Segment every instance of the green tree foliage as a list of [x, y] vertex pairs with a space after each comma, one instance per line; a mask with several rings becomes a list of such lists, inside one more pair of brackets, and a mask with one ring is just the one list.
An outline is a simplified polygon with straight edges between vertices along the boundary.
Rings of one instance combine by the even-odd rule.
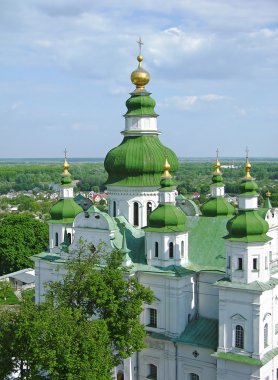
[[[4, 379], [13, 371], [18, 370], [22, 380], [33, 379], [40, 379], [40, 372], [48, 373], [52, 380], [111, 380], [111, 369], [124, 358], [128, 357], [134, 352], [144, 348], [145, 329], [139, 322], [139, 316], [142, 310], [142, 304], [152, 302], [153, 298], [151, 291], [143, 287], [136, 279], [128, 277], [128, 273], [121, 267], [122, 255], [119, 251], [106, 255], [103, 250], [90, 247], [89, 253], [86, 245], [82, 244], [75, 257], [67, 263], [67, 272], [62, 282], [54, 282], [50, 284], [46, 297], [46, 302], [36, 306], [27, 299], [23, 302], [21, 311], [17, 313], [5, 312], [0, 313], [0, 348], [1, 352], [0, 361], [0, 378]], [[9, 345], [5, 345], [5, 340], [9, 340]]]
[[29, 257], [37, 253], [46, 249], [48, 245], [48, 228], [47, 224], [34, 219], [28, 215], [20, 214], [6, 214], [0, 221], [0, 275], [16, 271], [33, 265]]
[[1, 298], [5, 300], [6, 302], [7, 298], [11, 292], [12, 290], [12, 288], [10, 282], [5, 280], [1, 280], [3, 281], [0, 281], [0, 300]]

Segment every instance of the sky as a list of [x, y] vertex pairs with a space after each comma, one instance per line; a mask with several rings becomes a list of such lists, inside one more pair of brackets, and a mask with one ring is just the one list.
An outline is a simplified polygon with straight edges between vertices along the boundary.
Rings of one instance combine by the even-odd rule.
[[152, 76], [147, 88], [155, 100], [161, 141], [176, 152], [179, 157], [214, 157], [217, 147], [223, 157], [244, 157], [247, 145], [250, 151], [250, 157], [277, 157], [278, 135], [278, 0], [272, 0], [108, 0], [0, 0], [0, 157], [62, 157], [66, 146], [69, 157], [104, 157], [108, 151], [122, 141], [121, 132], [124, 128], [125, 103], [135, 86], [130, 81], [130, 74], [137, 66], [138, 46], [137, 42], [140, 35], [144, 43], [142, 47], [143, 66]]

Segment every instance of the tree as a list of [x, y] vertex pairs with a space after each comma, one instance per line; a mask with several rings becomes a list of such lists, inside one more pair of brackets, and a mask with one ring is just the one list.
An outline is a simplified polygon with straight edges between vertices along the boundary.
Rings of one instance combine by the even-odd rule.
[[12, 287], [9, 281], [7, 280], [3, 280], [1, 281], [0, 282], [0, 298], [3, 298], [6, 302], [7, 298], [12, 290]]
[[37, 253], [46, 249], [48, 244], [48, 228], [47, 224], [34, 219], [30, 216], [22, 214], [6, 214], [0, 221], [0, 275], [12, 272], [31, 266], [32, 264], [29, 257]]
[[[0, 313], [0, 349], [4, 350], [0, 357], [0, 377], [4, 379], [13, 371], [18, 370], [22, 380], [33, 379], [40, 379], [42, 372], [47, 373], [52, 380], [111, 380], [111, 369], [123, 359], [144, 348], [144, 326], [140, 324], [139, 319], [143, 302], [150, 303], [153, 299], [152, 292], [144, 287], [135, 279], [128, 276], [128, 272], [121, 267], [122, 253], [117, 251], [105, 255], [103, 247], [99, 249], [91, 246], [89, 252], [87, 246], [82, 244], [75, 257], [66, 264], [67, 271], [62, 282], [55, 282], [51, 283], [47, 292], [45, 302], [39, 305], [34, 305], [27, 299], [23, 302], [21, 311], [8, 318], [5, 312]], [[4, 346], [8, 337], [9, 345]]]

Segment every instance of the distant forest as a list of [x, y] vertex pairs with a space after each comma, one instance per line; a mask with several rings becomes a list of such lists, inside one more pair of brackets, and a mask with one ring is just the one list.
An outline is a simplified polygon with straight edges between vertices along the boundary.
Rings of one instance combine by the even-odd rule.
[[[36, 191], [50, 191], [53, 186], [60, 183], [60, 175], [62, 172], [62, 163], [31, 163], [22, 164], [0, 163], [0, 194], [5, 194], [11, 191], [25, 191], [29, 190]], [[193, 191], [201, 194], [201, 202], [210, 191], [210, 186], [213, 169], [213, 162], [190, 161], [182, 160], [178, 172], [174, 173], [179, 190], [184, 194], [190, 195]], [[89, 191], [93, 189], [96, 191], [104, 191], [107, 175], [104, 169], [103, 162], [93, 163], [73, 162], [70, 166], [70, 170], [73, 180], [76, 180], [76, 191]], [[265, 192], [269, 190], [272, 194], [271, 199], [273, 206], [278, 206], [278, 162], [258, 162], [252, 162], [252, 167], [251, 174], [256, 180], [260, 189], [261, 201], [265, 196]], [[222, 161], [223, 182], [225, 183], [226, 193], [236, 196], [239, 192], [239, 185], [241, 180], [245, 173], [244, 162], [235, 161], [233, 168], [224, 168], [232, 163]]]

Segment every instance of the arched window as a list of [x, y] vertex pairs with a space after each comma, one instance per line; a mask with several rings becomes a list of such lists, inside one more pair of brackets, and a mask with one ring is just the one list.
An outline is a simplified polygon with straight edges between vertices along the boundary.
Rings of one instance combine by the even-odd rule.
[[68, 241], [69, 245], [70, 245], [72, 241], [71, 240], [71, 233], [67, 233]]
[[116, 203], [117, 202], [113, 201], [113, 217], [116, 217]]
[[124, 375], [122, 371], [119, 371], [117, 374], [117, 380], [124, 380]]
[[183, 259], [184, 255], [184, 241], [182, 241], [181, 244], [181, 256]]
[[158, 242], [155, 242], [155, 255], [154, 255], [157, 259], [159, 251], [159, 246]]
[[264, 326], [264, 347], [266, 348], [268, 345], [268, 326], [267, 322]]
[[149, 364], [148, 369], [149, 369], [148, 373], [149, 372], [147, 377], [148, 379], [157, 380], [157, 366], [153, 365], [154, 364]]
[[172, 242], [170, 242], [169, 245], [169, 258], [173, 258], [174, 256], [174, 247]]
[[243, 349], [244, 347], [244, 330], [242, 326], [240, 325], [236, 325], [235, 332], [235, 347], [238, 348]]
[[58, 246], [59, 244], [59, 237], [57, 231], [55, 234], [55, 246]]
[[152, 203], [151, 202], [147, 202], [147, 219], [149, 215], [152, 211]]
[[134, 202], [133, 209], [133, 222], [134, 226], [138, 226], [139, 224], [139, 206], [137, 202]]
[[194, 373], [190, 373], [190, 380], [199, 380], [199, 375], [198, 375]]

